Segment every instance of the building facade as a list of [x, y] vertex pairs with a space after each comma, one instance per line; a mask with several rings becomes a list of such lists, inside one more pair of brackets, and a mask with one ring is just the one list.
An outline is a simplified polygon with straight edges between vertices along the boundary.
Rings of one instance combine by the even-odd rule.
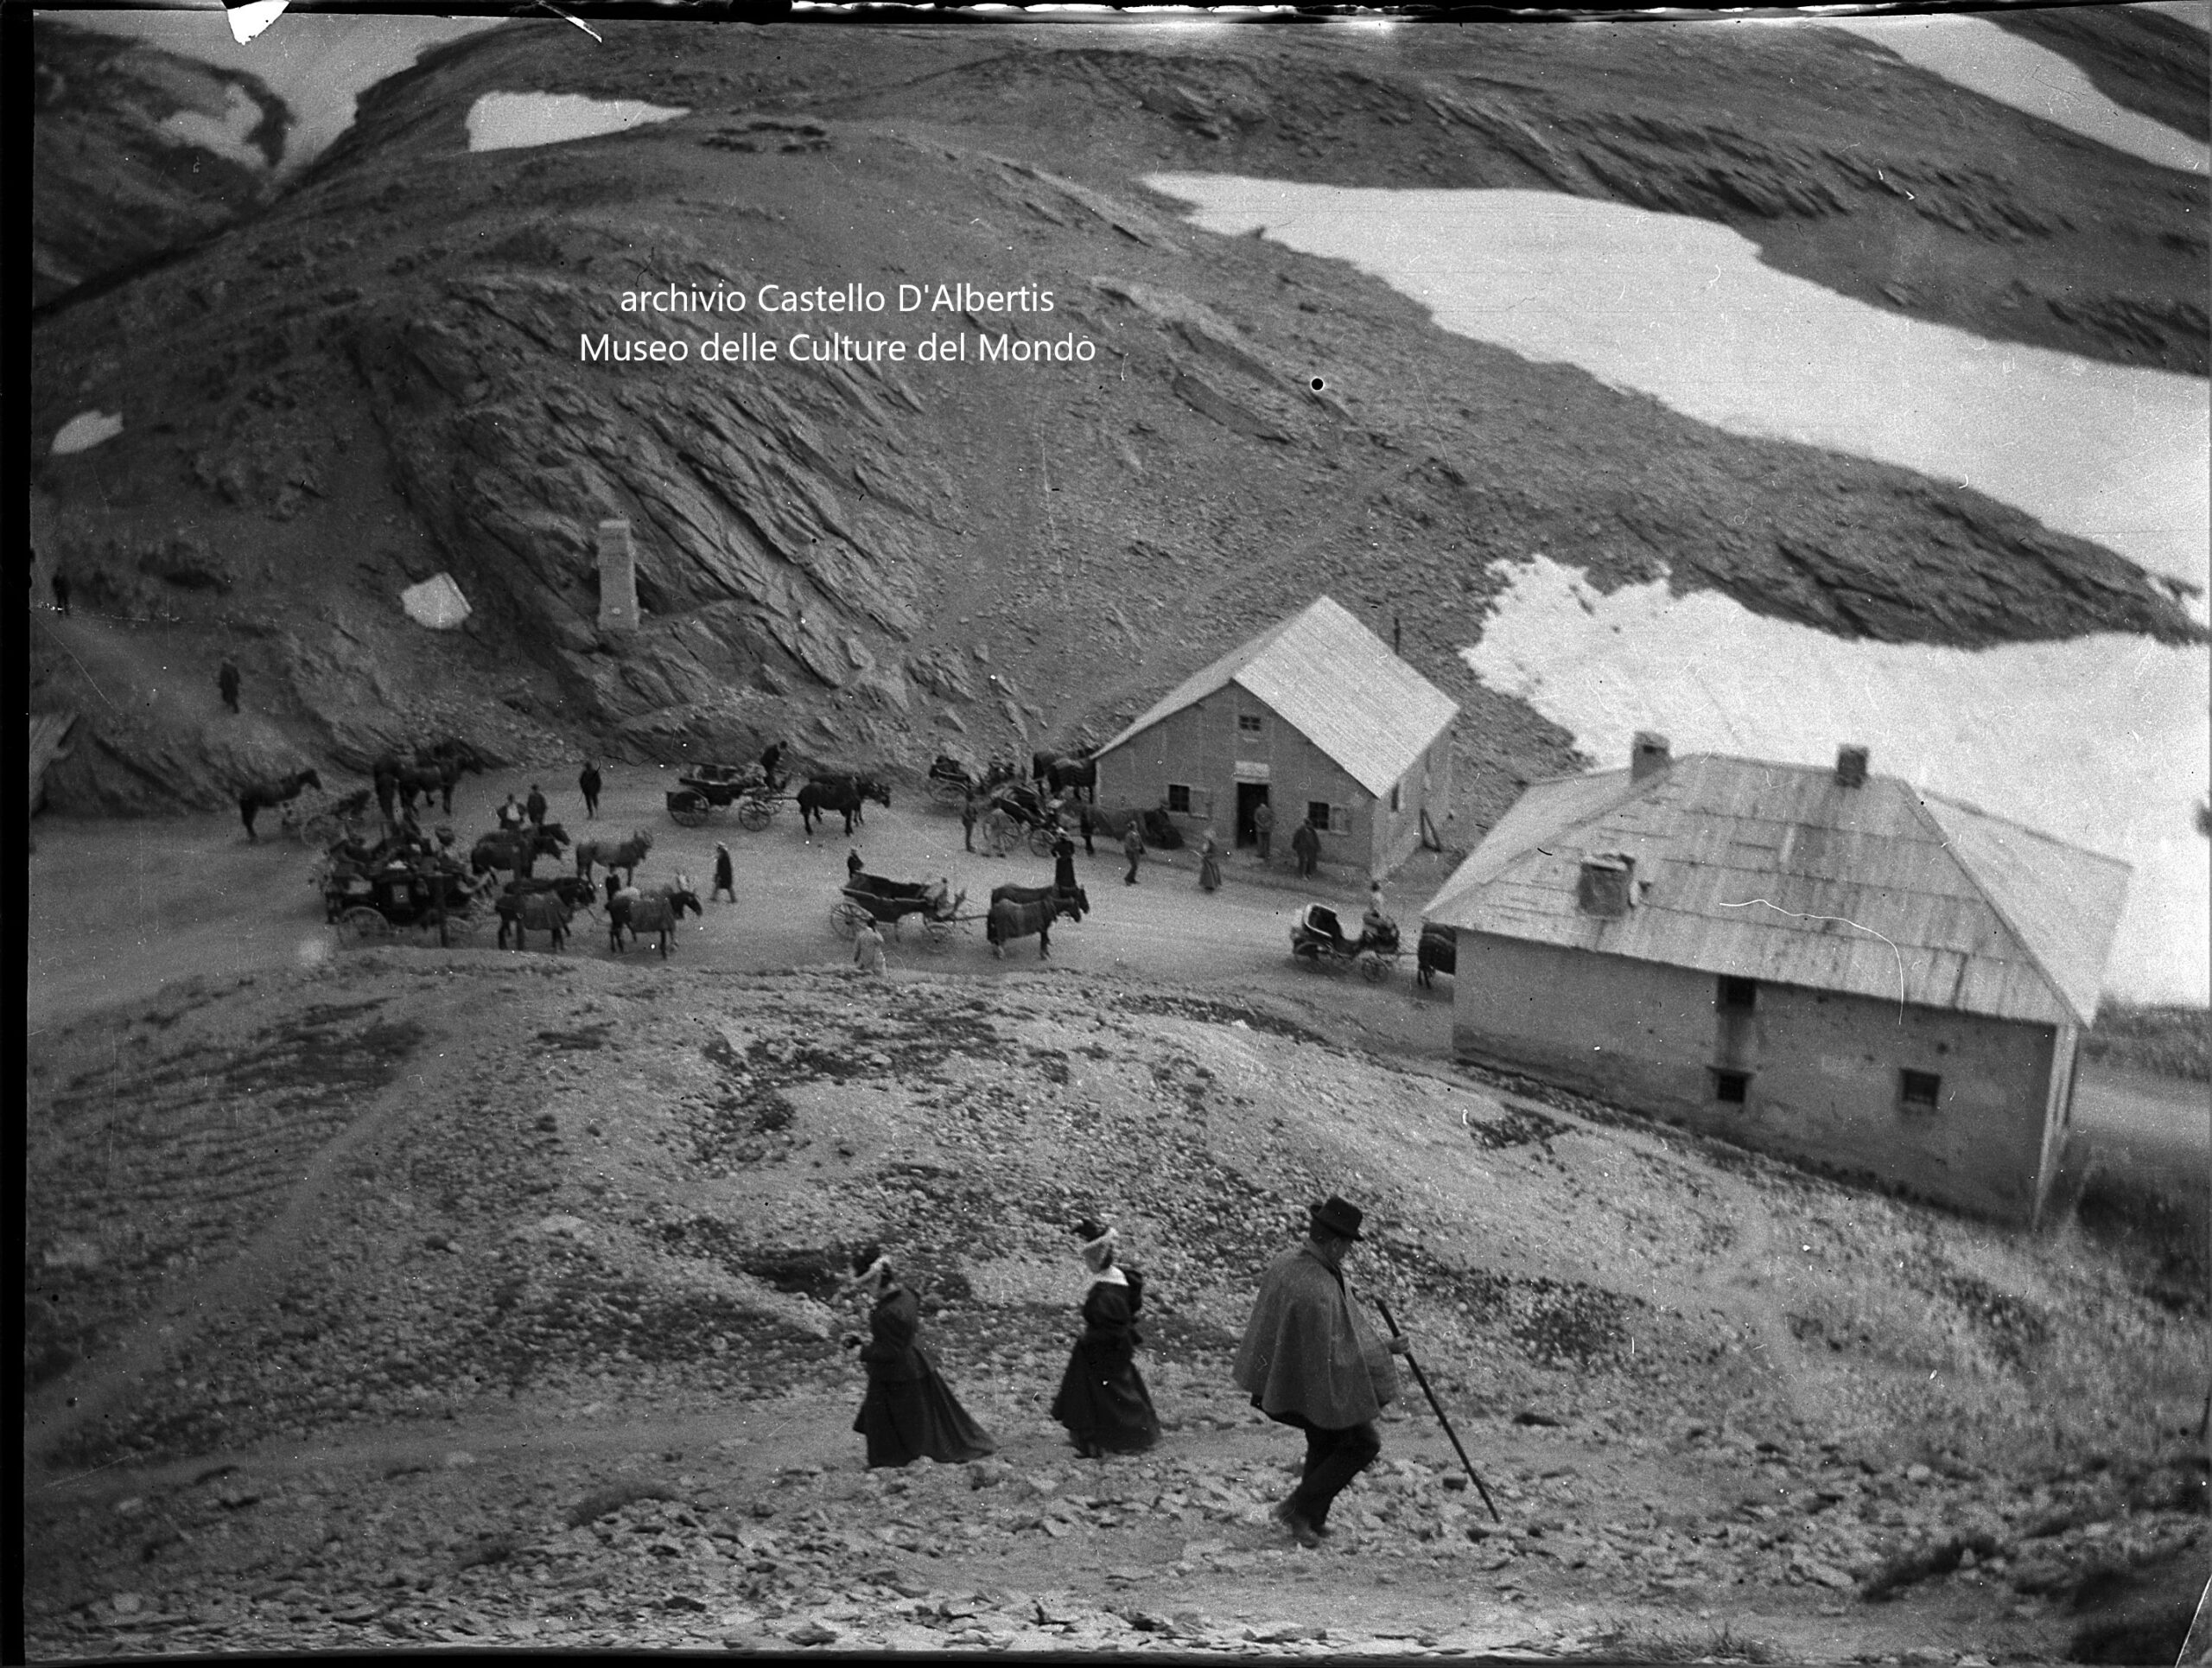
[[1427, 918], [1459, 929], [1453, 1042], [1460, 1057], [1522, 1071], [1758, 1149], [1878, 1180], [1987, 1217], [2034, 1222], [2055, 1179], [2069, 1122], [2080, 1037], [2094, 1018], [2099, 979], [2125, 894], [2126, 866], [1866, 772], [1864, 750], [1847, 749], [1834, 772], [1707, 757], [1672, 761], [1659, 738], [1643, 737], [1631, 770], [1535, 785], [1430, 903]]
[[1249, 846], [1255, 837], [1254, 815], [1263, 803], [1273, 813], [1274, 853], [1287, 854], [1293, 831], [1310, 817], [1320, 841], [1319, 861], [1380, 875], [1392, 870], [1448, 818], [1451, 797], [1451, 723], [1459, 709], [1339, 605], [1325, 596], [1192, 676], [1096, 752], [1098, 805], [1117, 816], [1162, 808], [1189, 839], [1211, 827], [1224, 843]]

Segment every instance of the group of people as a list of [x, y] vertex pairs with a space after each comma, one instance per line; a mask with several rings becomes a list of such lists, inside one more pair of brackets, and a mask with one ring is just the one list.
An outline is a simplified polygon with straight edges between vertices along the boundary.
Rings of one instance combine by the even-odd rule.
[[[1334, 1499], [1382, 1450], [1375, 1420], [1399, 1392], [1394, 1357], [1408, 1348], [1402, 1336], [1376, 1334], [1354, 1303], [1344, 1265], [1362, 1238], [1363, 1213], [1338, 1195], [1310, 1206], [1306, 1240], [1272, 1262], [1262, 1278], [1235, 1359], [1233, 1380], [1267, 1418], [1302, 1432], [1306, 1448], [1299, 1484], [1271, 1511], [1275, 1522], [1303, 1547], [1320, 1544]], [[994, 1454], [998, 1444], [963, 1407], [920, 1338], [921, 1303], [879, 1245], [871, 1245], [855, 1256], [846, 1287], [867, 1304], [868, 1333], [845, 1334], [868, 1372], [868, 1389], [852, 1429], [864, 1437], [868, 1467], [901, 1467], [925, 1457], [947, 1464]], [[1145, 1284], [1141, 1272], [1120, 1263], [1116, 1231], [1087, 1217], [1074, 1228], [1084, 1271], [1080, 1333], [1073, 1342], [1051, 1413], [1085, 1458], [1145, 1451], [1157, 1443], [1161, 1424], [1135, 1359]]]

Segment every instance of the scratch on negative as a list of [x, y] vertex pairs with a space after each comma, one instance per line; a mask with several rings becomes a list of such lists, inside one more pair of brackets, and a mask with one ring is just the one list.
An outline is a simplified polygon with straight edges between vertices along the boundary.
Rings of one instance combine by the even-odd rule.
[[1902, 1026], [1905, 1000], [1905, 977], [1901, 950], [1894, 942], [1873, 929], [1844, 917], [1810, 914], [1786, 910], [1763, 897], [1738, 902], [1721, 902], [1718, 907], [1764, 907], [1794, 919], [1840, 922], [1866, 933], [1889, 945], [1897, 958], [1899, 985], [1899, 1008], [1898, 1024]]

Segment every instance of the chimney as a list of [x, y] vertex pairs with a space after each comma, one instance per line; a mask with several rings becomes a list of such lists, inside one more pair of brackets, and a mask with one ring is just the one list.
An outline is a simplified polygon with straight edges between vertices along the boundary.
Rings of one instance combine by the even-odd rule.
[[1646, 731], [1638, 731], [1633, 738], [1631, 754], [1631, 781], [1640, 781], [1654, 773], [1666, 769], [1671, 763], [1669, 739], [1663, 735]]
[[1840, 748], [1835, 766], [1835, 783], [1839, 787], [1853, 788], [1863, 786], [1866, 778], [1870, 750], [1864, 745], [1845, 745]]

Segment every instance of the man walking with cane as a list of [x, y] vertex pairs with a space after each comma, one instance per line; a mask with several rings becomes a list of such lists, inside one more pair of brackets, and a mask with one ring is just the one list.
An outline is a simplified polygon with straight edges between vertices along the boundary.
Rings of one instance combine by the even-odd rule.
[[1303, 1547], [1319, 1546], [1333, 1499], [1381, 1452], [1374, 1419], [1399, 1391], [1392, 1355], [1407, 1353], [1408, 1343], [1401, 1334], [1382, 1340], [1366, 1327], [1351, 1299], [1342, 1268], [1346, 1253], [1361, 1238], [1362, 1212], [1336, 1195], [1310, 1208], [1308, 1237], [1303, 1245], [1276, 1258], [1264, 1276], [1236, 1359], [1234, 1380], [1268, 1418], [1305, 1431], [1306, 1453], [1300, 1484], [1271, 1513]]

